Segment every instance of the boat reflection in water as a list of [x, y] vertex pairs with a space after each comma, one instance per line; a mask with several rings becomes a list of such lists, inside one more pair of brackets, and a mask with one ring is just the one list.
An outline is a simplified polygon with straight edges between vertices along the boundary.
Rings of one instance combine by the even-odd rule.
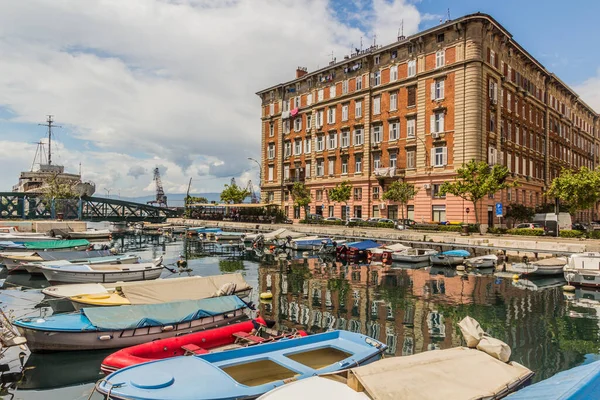
[[[457, 271], [453, 268], [431, 267], [416, 269], [401, 265], [345, 265], [308, 258], [297, 260], [278, 260], [259, 269], [259, 292], [273, 292], [273, 301], [260, 303], [261, 315], [289, 328], [304, 329], [311, 333], [322, 332], [328, 329], [343, 329], [368, 335], [388, 345], [387, 355], [405, 356], [429, 350], [456, 347], [462, 343], [457, 323], [468, 314], [477, 319], [489, 334], [509, 344], [513, 355], [511, 359], [536, 371], [535, 382], [580, 364], [591, 350], [600, 348], [600, 336], [596, 322], [588, 319], [579, 324], [571, 324], [568, 329], [561, 328], [571, 320], [558, 280], [545, 282], [532, 280], [522, 287], [513, 284], [513, 280], [493, 276], [492, 272], [475, 270]], [[579, 346], [566, 346], [575, 335]], [[548, 290], [539, 290], [547, 285]]]

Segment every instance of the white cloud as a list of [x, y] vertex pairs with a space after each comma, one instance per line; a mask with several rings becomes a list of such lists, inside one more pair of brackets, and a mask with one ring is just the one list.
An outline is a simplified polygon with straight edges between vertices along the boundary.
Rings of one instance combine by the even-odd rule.
[[[59, 122], [70, 127], [78, 138], [86, 141], [94, 151], [63, 149], [73, 171], [81, 160], [86, 178], [95, 180], [99, 189], [109, 185], [131, 195], [150, 188], [151, 171], [158, 163], [169, 167], [163, 180], [166, 191], [186, 191], [189, 176], [194, 176], [194, 190], [218, 191], [229, 175], [257, 180], [257, 167], [246, 159], [260, 155], [260, 103], [255, 91], [293, 78], [296, 66], [303, 65], [312, 70], [327, 63], [332, 50], [340, 60], [352, 44], [369, 34], [338, 21], [326, 0], [126, 0], [83, 1], [30, 0], [26, 1], [0, 1], [0, 104], [15, 114], [11, 121], [35, 123], [51, 112]], [[365, 16], [367, 28], [378, 34], [378, 43], [387, 43], [395, 39], [400, 20], [404, 19], [405, 34], [415, 33], [420, 19], [418, 9], [402, 0], [374, 0], [374, 12]], [[15, 182], [18, 171], [29, 166], [33, 152], [31, 146], [17, 143], [15, 137], [0, 133], [0, 139], [14, 151], [9, 155], [14, 161], [0, 177], [0, 185], [7, 188]]]
[[600, 113], [600, 69], [598, 69], [596, 76], [590, 78], [586, 80], [582, 83], [574, 86], [573, 88], [575, 92], [579, 94], [581, 99], [585, 102], [591, 107], [598, 113]]

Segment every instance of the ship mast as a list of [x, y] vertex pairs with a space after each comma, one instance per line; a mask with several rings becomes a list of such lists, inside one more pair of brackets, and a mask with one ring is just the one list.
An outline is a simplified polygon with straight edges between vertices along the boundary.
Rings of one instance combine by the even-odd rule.
[[48, 115], [47, 117], [46, 124], [37, 124], [41, 126], [46, 126], [48, 129], [48, 165], [52, 165], [51, 150], [51, 145], [52, 129], [53, 127], [62, 128], [62, 126], [53, 125], [54, 121], [52, 117], [54, 116], [52, 115]]

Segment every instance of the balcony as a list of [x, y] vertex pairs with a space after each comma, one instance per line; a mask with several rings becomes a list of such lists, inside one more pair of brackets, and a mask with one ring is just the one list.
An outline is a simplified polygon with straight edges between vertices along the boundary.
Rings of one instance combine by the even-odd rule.
[[284, 178], [284, 184], [287, 186], [291, 186], [296, 182], [305, 182], [306, 178], [305, 175], [304, 170], [305, 169], [302, 168], [295, 170], [290, 170], [290, 176], [286, 178]]
[[392, 178], [396, 177], [400, 175], [398, 172], [396, 167], [383, 167], [379, 168], [374, 169], [374, 175], [378, 178]]

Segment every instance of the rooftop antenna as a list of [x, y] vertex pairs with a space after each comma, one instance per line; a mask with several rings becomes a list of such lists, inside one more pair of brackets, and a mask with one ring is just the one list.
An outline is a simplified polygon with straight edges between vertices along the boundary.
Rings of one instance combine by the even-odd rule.
[[48, 146], [48, 165], [52, 165], [51, 150], [51, 145], [52, 129], [53, 127], [58, 128], [62, 128], [62, 126], [53, 125], [54, 121], [52, 117], [54, 116], [52, 115], [48, 115], [47, 117], [46, 124], [39, 124], [37, 125], [49, 127], [48, 128], [48, 141], [49, 139]]
[[363, 39], [361, 35], [360, 40], [360, 49], [362, 52], [363, 48], [363, 42], [362, 38]]
[[373, 46], [376, 47], [376, 42], [377, 36], [378, 35], [374, 34], [373, 39]]
[[37, 145], [36, 150], [32, 164], [31, 169], [32, 172], [36, 163], [37, 158], [38, 160], [38, 155], [39, 153], [40, 163], [41, 164], [43, 163], [42, 159], [43, 147], [43, 143], [41, 140], [38, 142], [32, 142]]
[[450, 13], [450, 8], [448, 8], [447, 11], [447, 18], [446, 22], [450, 21], [451, 20]]
[[398, 41], [406, 39], [405, 38], [403, 31], [403, 18], [401, 21], [401, 26], [399, 30], [398, 39]]

